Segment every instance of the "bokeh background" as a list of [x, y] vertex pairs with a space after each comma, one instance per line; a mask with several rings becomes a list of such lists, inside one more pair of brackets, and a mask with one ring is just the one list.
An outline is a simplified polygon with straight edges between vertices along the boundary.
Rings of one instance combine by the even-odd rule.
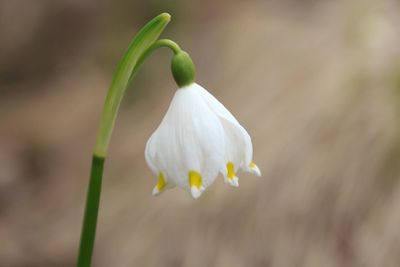
[[160, 122], [174, 93], [175, 87], [169, 68], [171, 52], [164, 48], [154, 54], [144, 65], [124, 99], [113, 136], [106, 165], [93, 267], [144, 266], [198, 267], [203, 266], [318, 267], [325, 266], [400, 267], [400, 2], [393, 0], [352, 0], [330, 1], [303, 0], [263, 1], [203, 1], [121, 0], [115, 1], [75, 0], [0, 0], [0, 267], [74, 266], [76, 258], [92, 151], [103, 101], [115, 67], [135, 33], [149, 19], [162, 12], [170, 12], [173, 19], [162, 36], [175, 40], [190, 53], [197, 67], [197, 80], [226, 105], [247, 129], [253, 138], [255, 160], [263, 172], [261, 179], [241, 172], [239, 190], [226, 186], [221, 177], [196, 202], [181, 189], [170, 190], [157, 197], [150, 196], [155, 181], [143, 158], [145, 143]]

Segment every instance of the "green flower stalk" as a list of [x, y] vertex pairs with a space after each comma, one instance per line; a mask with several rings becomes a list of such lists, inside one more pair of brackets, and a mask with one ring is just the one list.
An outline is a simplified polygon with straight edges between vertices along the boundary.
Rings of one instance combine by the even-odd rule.
[[[134, 38], [118, 66], [114, 76], [105, 101], [93, 155], [92, 164], [83, 223], [81, 235], [79, 253], [77, 263], [77, 267], [87, 267], [91, 266], [91, 262], [94, 244], [101, 190], [104, 163], [111, 135], [115, 122], [119, 107], [127, 87], [132, 78], [138, 70], [139, 65], [143, 62], [144, 58], [152, 51], [154, 51], [156, 43], [158, 47], [164, 46], [168, 46], [166, 41], [159, 43], [156, 42], [170, 20], [170, 14], [164, 13], [156, 17], [146, 24]], [[179, 52], [179, 48], [174, 47], [173, 51]]]
[[171, 68], [172, 74], [179, 88], [176, 92], [167, 113], [159, 126], [147, 142], [145, 152], [146, 162], [158, 179], [153, 191], [153, 195], [158, 195], [166, 189], [177, 186], [186, 190], [194, 198], [198, 198], [214, 181], [219, 172], [223, 175], [225, 183], [235, 187], [239, 186], [237, 171], [241, 169], [257, 175], [261, 175], [259, 168], [252, 160], [253, 150], [251, 139], [247, 132], [230, 112], [213, 96], [206, 89], [195, 83], [195, 67], [190, 56], [171, 40], [158, 38], [170, 20], [170, 14], [163, 13], [156, 17], [146, 24], [134, 38], [118, 66], [107, 95], [101, 117], [100, 125], [93, 154], [92, 164], [81, 236], [77, 267], [90, 267], [91, 263], [95, 237], [101, 190], [104, 163], [119, 107], [126, 90], [140, 67], [149, 55], [157, 49], [163, 47], [170, 48], [173, 53]]

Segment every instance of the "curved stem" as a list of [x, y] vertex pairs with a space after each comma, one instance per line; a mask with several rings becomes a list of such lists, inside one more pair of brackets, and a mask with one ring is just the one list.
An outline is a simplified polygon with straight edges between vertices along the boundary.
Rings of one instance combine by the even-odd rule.
[[174, 53], [175, 54], [179, 53], [181, 50], [181, 49], [177, 43], [169, 39], [160, 39], [156, 41], [151, 47], [154, 51], [156, 48], [163, 47], [167, 47], [171, 49]]
[[136, 66], [142, 63], [138, 61], [148, 49], [150, 47], [154, 44], [170, 19], [170, 15], [163, 13], [155, 18], [145, 25], [132, 41], [126, 53], [118, 66], [114, 76], [106, 98], [101, 117], [100, 125], [94, 151], [94, 154], [101, 157], [105, 156], [107, 152], [111, 134], [114, 126], [118, 110], [133, 71], [137, 71]]
[[[90, 267], [92, 256], [95, 238], [98, 214], [101, 190], [104, 163], [111, 135], [115, 122], [118, 110], [131, 76], [132, 72], [136, 72], [138, 64], [142, 64], [143, 60], [143, 56], [149, 47], [153, 47], [153, 45], [170, 20], [170, 14], [164, 13], [153, 19], [143, 27], [133, 40], [124, 56], [119, 64], [115, 73], [105, 101], [101, 117], [100, 125], [93, 154], [92, 166], [87, 194], [86, 204], [80, 242], [79, 253], [77, 263], [77, 267]], [[175, 47], [172, 43], [171, 47]]]
[[180, 53], [181, 49], [178, 44], [171, 40], [167, 39], [159, 39], [148, 48], [142, 55], [139, 59], [134, 69], [133, 70], [129, 79], [129, 83], [130, 83], [140, 67], [141, 67], [142, 63], [157, 49], [161, 47], [165, 47], [170, 48], [173, 52], [175, 54]]

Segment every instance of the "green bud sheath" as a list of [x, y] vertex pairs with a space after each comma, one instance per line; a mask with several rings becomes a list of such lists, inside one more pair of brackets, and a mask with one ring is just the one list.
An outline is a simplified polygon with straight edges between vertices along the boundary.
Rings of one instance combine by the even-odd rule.
[[111, 135], [116, 119], [120, 104], [130, 81], [138, 69], [138, 64], [141, 65], [140, 59], [146, 52], [157, 40], [170, 20], [170, 15], [166, 13], [162, 13], [146, 24], [133, 39], [127, 51], [120, 62], [115, 73], [106, 98], [101, 118], [99, 130], [94, 151], [95, 156], [105, 157], [108, 147]]
[[179, 87], [181, 88], [185, 86], [189, 85], [193, 83], [195, 79], [195, 67], [189, 55], [185, 52], [181, 50], [173, 56], [171, 64], [171, 69], [174, 79]]

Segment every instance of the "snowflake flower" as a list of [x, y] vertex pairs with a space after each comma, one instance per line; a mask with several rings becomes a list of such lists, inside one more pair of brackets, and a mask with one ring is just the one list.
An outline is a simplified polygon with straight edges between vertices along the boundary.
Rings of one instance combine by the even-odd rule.
[[213, 183], [219, 172], [223, 174], [225, 183], [235, 187], [239, 187], [239, 180], [236, 174], [239, 169], [250, 172], [258, 176], [262, 175], [259, 169], [252, 159], [253, 151], [251, 139], [247, 132], [227, 109], [213, 96], [206, 89], [195, 83], [191, 83], [178, 89], [174, 96], [167, 112], [160, 125], [148, 140], [145, 151], [145, 156], [147, 163], [151, 169], [158, 177], [158, 181], [153, 190], [153, 195], [158, 195], [167, 188], [178, 186], [189, 192], [195, 199], [199, 197], [207, 187]]

